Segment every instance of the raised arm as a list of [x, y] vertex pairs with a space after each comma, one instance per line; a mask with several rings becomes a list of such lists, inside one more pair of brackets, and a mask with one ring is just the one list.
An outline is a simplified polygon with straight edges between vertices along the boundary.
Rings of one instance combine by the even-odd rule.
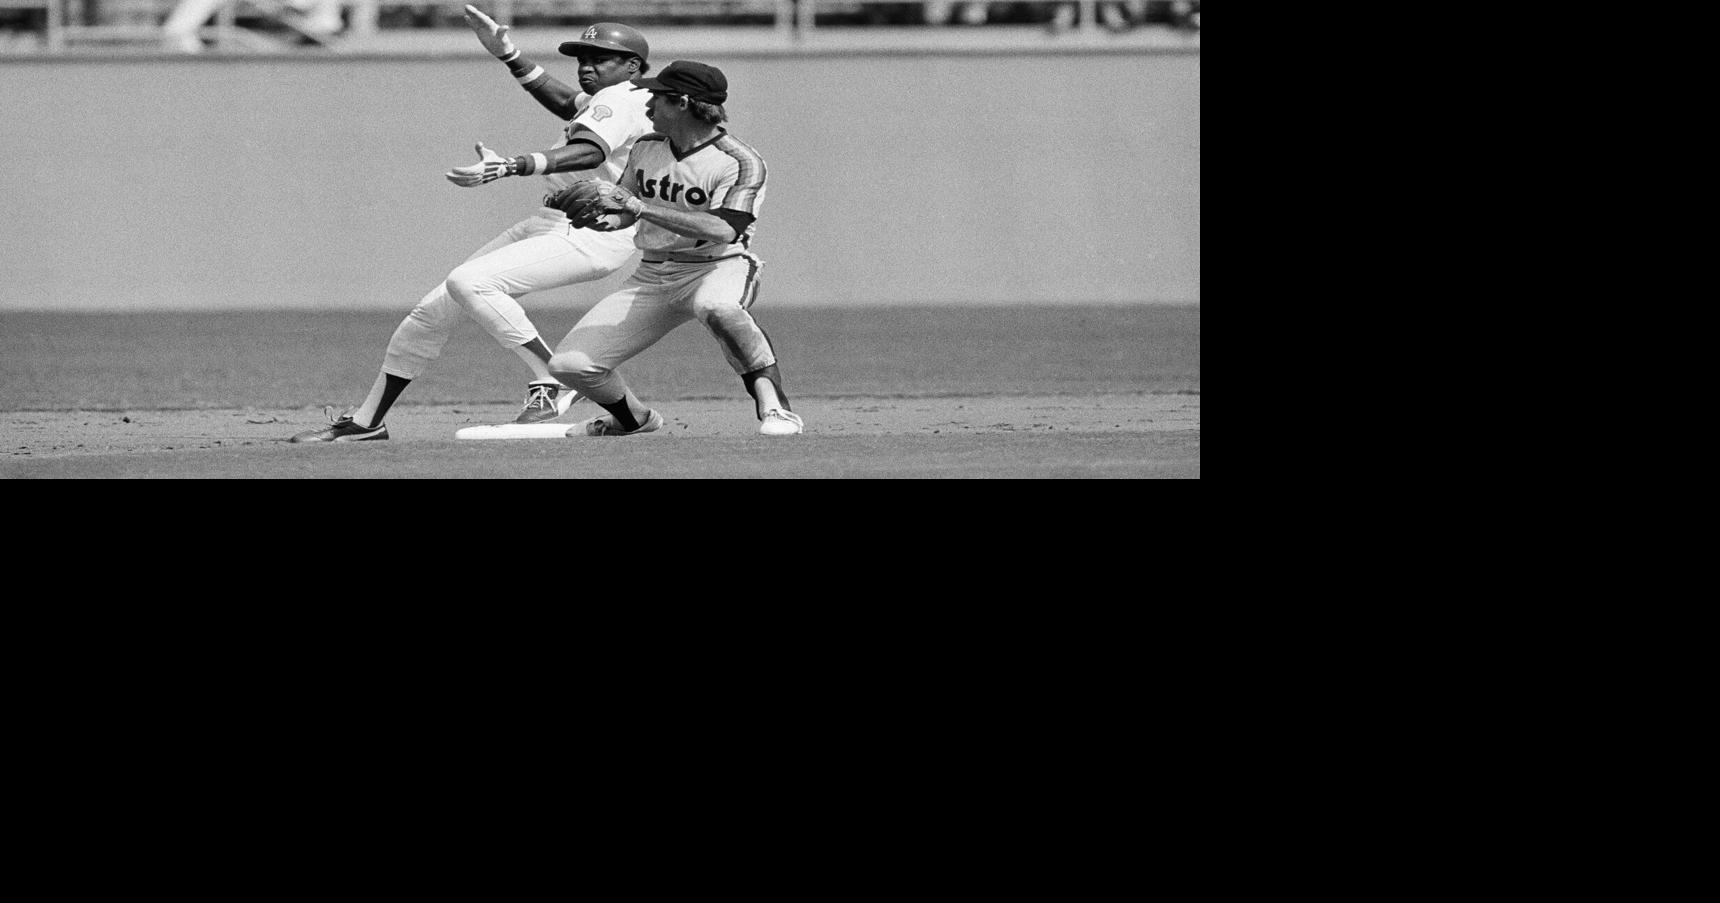
[[580, 92], [552, 77], [531, 59], [523, 56], [508, 36], [509, 26], [499, 24], [473, 5], [464, 7], [464, 17], [486, 50], [503, 62], [517, 81], [547, 110], [564, 120], [571, 120], [577, 113], [576, 100]]

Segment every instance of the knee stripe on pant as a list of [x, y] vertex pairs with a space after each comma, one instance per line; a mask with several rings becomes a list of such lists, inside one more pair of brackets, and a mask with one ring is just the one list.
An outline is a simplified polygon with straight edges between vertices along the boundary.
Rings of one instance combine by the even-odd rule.
[[760, 282], [759, 276], [761, 267], [759, 259], [748, 253], [745, 257], [749, 267], [742, 299], [740, 305], [743, 310], [749, 309], [756, 299], [758, 294]]

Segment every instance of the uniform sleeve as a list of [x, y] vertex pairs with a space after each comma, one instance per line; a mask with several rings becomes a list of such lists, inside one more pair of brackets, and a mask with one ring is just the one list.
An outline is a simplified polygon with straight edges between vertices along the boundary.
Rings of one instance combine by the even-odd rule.
[[651, 130], [649, 119], [645, 116], [643, 96], [648, 97], [648, 92], [629, 83], [624, 83], [601, 90], [591, 98], [581, 113], [568, 125], [568, 139], [599, 140], [606, 156], [614, 149], [636, 139]]
[[756, 218], [764, 197], [766, 174], [763, 160], [753, 153], [731, 155], [732, 165], [726, 168], [717, 185], [710, 190], [712, 213], [719, 209], [732, 211]]

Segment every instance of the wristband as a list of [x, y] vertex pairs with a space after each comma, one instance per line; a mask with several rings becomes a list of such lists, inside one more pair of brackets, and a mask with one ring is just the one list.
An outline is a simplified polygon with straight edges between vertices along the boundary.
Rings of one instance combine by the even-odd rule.
[[498, 59], [505, 64], [510, 63], [517, 59], [521, 56], [521, 52], [517, 47], [505, 55], [498, 56]]
[[646, 209], [646, 205], [643, 200], [635, 196], [628, 199], [624, 205], [628, 212], [636, 216], [642, 216]]
[[516, 80], [523, 86], [529, 87], [531, 83], [545, 76], [547, 72], [540, 66], [534, 64], [533, 68], [524, 74], [516, 76]]
[[548, 172], [549, 162], [546, 155], [542, 153], [533, 153], [528, 155], [520, 155], [509, 159], [505, 170], [508, 175], [522, 176]]

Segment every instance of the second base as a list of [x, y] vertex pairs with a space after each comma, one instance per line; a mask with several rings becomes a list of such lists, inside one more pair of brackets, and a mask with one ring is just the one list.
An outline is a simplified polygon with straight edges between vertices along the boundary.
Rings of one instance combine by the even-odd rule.
[[565, 423], [544, 422], [531, 424], [503, 424], [472, 426], [459, 429], [455, 435], [455, 439], [470, 440], [499, 439], [528, 439], [563, 438], [572, 425]]

